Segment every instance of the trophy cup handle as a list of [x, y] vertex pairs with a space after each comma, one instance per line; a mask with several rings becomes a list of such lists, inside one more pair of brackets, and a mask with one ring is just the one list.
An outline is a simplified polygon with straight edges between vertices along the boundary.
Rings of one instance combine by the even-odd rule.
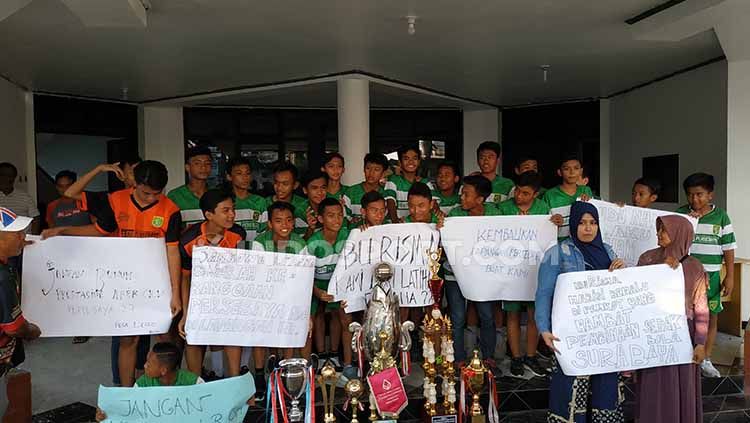
[[410, 321], [406, 321], [401, 324], [400, 329], [400, 337], [399, 348], [403, 351], [409, 351], [411, 348], [411, 343], [412, 345], [411, 338], [409, 332], [413, 331], [415, 327], [414, 323]]

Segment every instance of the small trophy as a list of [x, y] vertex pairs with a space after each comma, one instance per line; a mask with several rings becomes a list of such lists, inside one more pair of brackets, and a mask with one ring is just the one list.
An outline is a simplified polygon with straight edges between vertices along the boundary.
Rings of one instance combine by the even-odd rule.
[[320, 370], [320, 374], [318, 377], [318, 384], [322, 392], [324, 412], [324, 422], [329, 423], [337, 422], [334, 413], [334, 399], [336, 383], [338, 376], [334, 367], [330, 363], [326, 363], [324, 367]]
[[303, 422], [304, 414], [299, 407], [299, 399], [305, 393], [309, 380], [309, 369], [307, 360], [300, 358], [292, 358], [283, 360], [279, 362], [280, 379], [284, 389], [291, 400], [291, 408], [288, 414], [288, 418], [290, 422]]
[[474, 350], [473, 357], [468, 366], [462, 369], [462, 375], [464, 380], [466, 380], [469, 390], [472, 395], [472, 403], [469, 414], [470, 414], [472, 423], [482, 423], [486, 420], [480, 403], [480, 395], [484, 386], [484, 381], [487, 371], [480, 359], [478, 350]]
[[358, 418], [358, 408], [361, 407], [360, 398], [363, 396], [365, 387], [361, 380], [357, 378], [348, 381], [344, 388], [348, 396], [352, 409], [352, 414], [351, 423], [359, 423]]
[[[425, 400], [424, 406], [426, 422], [439, 421], [444, 422], [457, 421], [456, 398], [454, 358], [454, 353], [452, 337], [452, 325], [449, 317], [443, 316], [440, 310], [444, 281], [438, 276], [442, 251], [442, 247], [432, 251], [426, 250], [431, 276], [428, 284], [434, 301], [430, 313], [425, 316], [422, 323], [423, 335], [423, 353], [424, 361], [422, 365], [425, 373], [423, 388]], [[438, 385], [443, 398], [442, 403], [438, 404]], [[438, 384], [437, 379], [438, 375], [442, 379], [442, 383]]]

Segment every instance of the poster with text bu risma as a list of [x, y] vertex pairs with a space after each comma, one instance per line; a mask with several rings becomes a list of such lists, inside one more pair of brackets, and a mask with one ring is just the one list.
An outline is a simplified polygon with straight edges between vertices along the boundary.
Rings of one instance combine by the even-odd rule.
[[556, 356], [563, 373], [570, 376], [589, 375], [690, 363], [694, 354], [685, 312], [684, 278], [681, 266], [675, 270], [665, 265], [655, 265], [622, 269], [611, 272], [606, 270], [565, 273], [558, 276], [554, 295], [551, 319], [553, 334], [561, 340], [554, 343], [560, 352]]
[[433, 301], [428, 284], [430, 273], [428, 268], [427, 251], [436, 250], [439, 246], [440, 236], [434, 224], [416, 223], [391, 224], [372, 227], [363, 232], [358, 229], [352, 230], [341, 252], [328, 287], [328, 293], [334, 296], [337, 301], [346, 300], [348, 305], [346, 309], [347, 313], [364, 310], [376, 281], [373, 275], [373, 270], [381, 261], [390, 264], [394, 269], [393, 278], [385, 285], [399, 295], [401, 307], [419, 307], [431, 305]]

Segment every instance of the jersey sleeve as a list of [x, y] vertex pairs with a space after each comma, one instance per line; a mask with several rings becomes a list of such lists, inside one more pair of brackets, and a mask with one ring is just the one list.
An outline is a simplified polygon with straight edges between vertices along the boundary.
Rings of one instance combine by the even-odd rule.
[[95, 226], [100, 232], [107, 233], [113, 233], [118, 227], [114, 211], [111, 206], [109, 200], [109, 195], [105, 192], [94, 192], [84, 191], [78, 203], [79, 208], [83, 211], [87, 211], [96, 218]]
[[192, 257], [187, 250], [188, 246], [182, 239], [179, 243], [179, 250], [181, 262], [181, 266], [182, 270], [187, 271], [192, 271]]
[[167, 229], [165, 233], [165, 242], [169, 245], [176, 245], [179, 241], [181, 230], [182, 221], [180, 212], [178, 210], [173, 212], [171, 216], [169, 217]]
[[723, 251], [735, 250], [737, 247], [736, 240], [731, 221], [728, 215], [725, 213], [722, 219], [722, 224], [720, 242], [721, 247]]
[[0, 329], [3, 332], [14, 332], [21, 328], [25, 323], [26, 321], [22, 313], [15, 290], [15, 285], [6, 280], [4, 280], [2, 289], [0, 287]]
[[396, 195], [397, 187], [395, 183], [390, 179], [392, 178], [388, 178], [386, 181], [384, 188], [384, 198], [387, 200], [391, 200], [396, 201]]

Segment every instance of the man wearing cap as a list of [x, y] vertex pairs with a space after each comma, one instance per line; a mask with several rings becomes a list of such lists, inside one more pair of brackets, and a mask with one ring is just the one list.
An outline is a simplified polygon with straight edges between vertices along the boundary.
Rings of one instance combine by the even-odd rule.
[[9, 258], [20, 255], [26, 243], [25, 238], [26, 231], [33, 219], [25, 216], [18, 216], [7, 208], [0, 207], [0, 417], [4, 415], [8, 404], [7, 395], [7, 371], [18, 363], [13, 363], [12, 359], [18, 340], [23, 339], [31, 340], [40, 337], [40, 329], [34, 324], [27, 321], [24, 317], [20, 307], [17, 293], [16, 272], [9, 267], [7, 263]]

